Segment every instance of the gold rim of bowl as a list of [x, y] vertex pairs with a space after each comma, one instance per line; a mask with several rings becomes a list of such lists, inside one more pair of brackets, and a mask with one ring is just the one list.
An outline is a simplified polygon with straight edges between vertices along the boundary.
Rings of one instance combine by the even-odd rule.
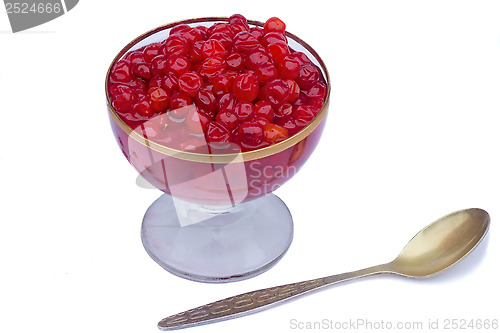
[[[135, 45], [146, 38], [163, 30], [169, 29], [181, 24], [188, 24], [208, 22], [226, 22], [230, 19], [227, 17], [209, 17], [201, 18], [189, 19], [171, 23], [158, 27], [143, 34], [134, 39], [121, 50], [113, 60], [109, 67], [107, 72], [105, 85], [108, 110], [116, 124], [127, 134], [133, 139], [149, 148], [168, 156], [190, 161], [206, 163], [229, 163], [236, 160], [250, 161], [259, 159], [273, 155], [292, 147], [304, 139], [315, 130], [325, 117], [329, 106], [331, 84], [327, 69], [323, 61], [316, 51], [304, 41], [295, 35], [289, 32], [285, 33], [287, 37], [293, 40], [303, 47], [313, 56], [320, 66], [327, 84], [327, 92], [323, 106], [311, 123], [310, 123], [294, 135], [278, 143], [262, 148], [245, 152], [224, 154], [213, 154], [199, 153], [179, 150], [162, 145], [154, 141], [148, 139], [126, 124], [116, 112], [112, 106], [108, 92], [108, 80], [112, 66], [128, 52]], [[248, 20], [250, 25], [263, 27], [264, 23], [258, 21]]]

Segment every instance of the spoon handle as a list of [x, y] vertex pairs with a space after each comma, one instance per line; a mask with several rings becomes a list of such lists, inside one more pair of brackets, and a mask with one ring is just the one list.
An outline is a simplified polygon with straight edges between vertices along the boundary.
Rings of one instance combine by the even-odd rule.
[[158, 323], [158, 328], [162, 330], [172, 330], [184, 328], [221, 321], [238, 317], [264, 310], [272, 306], [294, 297], [304, 294], [322, 287], [366, 276], [389, 272], [386, 265], [378, 265], [356, 271], [315, 279], [268, 288], [245, 293], [224, 299], [182, 312], [165, 318]]

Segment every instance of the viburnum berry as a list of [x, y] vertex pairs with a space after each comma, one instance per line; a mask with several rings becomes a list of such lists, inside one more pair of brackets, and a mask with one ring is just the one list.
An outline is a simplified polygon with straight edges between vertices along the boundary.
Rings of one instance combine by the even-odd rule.
[[248, 54], [245, 60], [245, 65], [246, 63], [247, 68], [252, 69], [252, 70], [263, 64], [267, 63], [271, 60], [270, 59], [269, 55], [266, 53], [264, 49], [256, 49], [256, 50]]
[[191, 97], [195, 97], [202, 86], [202, 80], [199, 74], [195, 72], [191, 71], [190, 71], [183, 74], [179, 77], [178, 82], [179, 90], [185, 92], [191, 96]]
[[151, 64], [151, 71], [152, 75], [164, 76], [168, 74], [169, 70], [169, 68], [168, 57], [164, 55], [159, 55], [152, 59]]
[[235, 113], [239, 121], [242, 122], [249, 121], [253, 119], [255, 115], [254, 111], [254, 107], [252, 103], [248, 102], [240, 102], [235, 106], [234, 110], [234, 114]]
[[261, 47], [260, 43], [250, 32], [246, 31], [242, 31], [235, 36], [233, 40], [234, 42], [234, 46], [237, 51], [242, 53], [244, 54], [248, 54]]
[[233, 43], [232, 39], [228, 34], [221, 32], [216, 32], [210, 36], [210, 40], [214, 40], [219, 42], [225, 49], [225, 50], [229, 50], [232, 49]]
[[216, 119], [218, 121], [224, 123], [229, 130], [232, 130], [236, 128], [239, 122], [239, 120], [234, 111], [228, 110], [222, 110], [217, 114]]
[[178, 79], [172, 72], [168, 72], [162, 79], [159, 86], [164, 90], [170, 95], [172, 95], [175, 91], [179, 90]]
[[293, 118], [294, 118], [297, 125], [302, 127], [305, 126], [311, 122], [314, 118], [316, 114], [312, 108], [306, 105], [301, 105], [296, 108], [293, 113]]
[[185, 119], [186, 125], [190, 132], [196, 134], [203, 134], [211, 119], [202, 113], [198, 112], [197, 108], [193, 103], [189, 108]]
[[260, 85], [264, 85], [267, 81], [280, 77], [277, 69], [271, 62], [267, 62], [258, 66], [255, 68], [254, 72], [258, 79]]
[[153, 76], [150, 65], [148, 63], [144, 62], [138, 62], [133, 65], [133, 73], [137, 76], [145, 80], [150, 80]]
[[270, 102], [273, 107], [277, 108], [287, 101], [290, 94], [289, 85], [282, 79], [274, 79], [267, 82], [262, 89], [262, 98]]
[[213, 121], [208, 124], [206, 132], [206, 141], [210, 143], [214, 143], [212, 142], [218, 143], [229, 142], [231, 135], [229, 130], [224, 123], [223, 123], [219, 121]]
[[271, 17], [265, 22], [264, 27], [264, 31], [267, 32], [277, 32], [282, 33], [285, 31], [286, 27], [285, 23], [283, 21], [276, 17]]
[[242, 143], [247, 145], [253, 147], [260, 145], [264, 140], [264, 133], [263, 129], [259, 124], [251, 122], [242, 122], [238, 127], [238, 133], [237, 131], [238, 138]]
[[274, 110], [272, 106], [269, 102], [264, 100], [261, 100], [256, 103], [254, 108], [255, 114], [257, 117], [261, 117], [266, 118], [268, 122], [272, 121], [275, 115]]
[[189, 46], [187, 40], [183, 37], [180, 35], [173, 35], [168, 37], [164, 44], [160, 46], [160, 53], [161, 53], [167, 56], [176, 55], [187, 55], [189, 50]]
[[161, 113], [166, 111], [169, 106], [169, 97], [165, 91], [161, 88], [157, 87], [159, 88], [149, 88], [148, 93], [150, 101], [151, 110], [156, 113]]
[[285, 81], [289, 87], [290, 94], [287, 101], [291, 103], [293, 103], [297, 101], [300, 95], [300, 88], [297, 83], [293, 80], [289, 79], [285, 80]]
[[264, 127], [264, 137], [265, 141], [271, 144], [277, 143], [282, 141], [288, 138], [289, 137], [288, 130], [285, 128], [276, 124], [271, 123], [267, 123]]
[[155, 113], [152, 109], [151, 106], [151, 102], [149, 97], [143, 97], [143, 98], [138, 101], [138, 102], [134, 104], [133, 108], [133, 112], [147, 120], [151, 118]]
[[238, 100], [243, 101], [253, 101], [258, 96], [259, 90], [259, 85], [257, 77], [253, 73], [249, 72], [238, 75], [234, 81], [233, 86], [233, 92]]
[[224, 74], [223, 74], [216, 76], [212, 81], [213, 85], [212, 92], [216, 95], [220, 96], [224, 94], [232, 92], [232, 87], [234, 80], [232, 76]]
[[195, 99], [196, 104], [202, 108], [203, 109], [209, 111], [214, 111], [217, 107], [218, 102], [217, 100], [211, 91], [207, 89], [201, 89], [196, 96]]
[[218, 106], [220, 110], [234, 110], [235, 107], [237, 103], [237, 99], [234, 94], [230, 93], [226, 93], [219, 98], [219, 101]]
[[225, 70], [227, 66], [227, 64], [225, 60], [220, 58], [214, 57], [210, 57], [205, 60], [202, 64], [201, 69], [201, 74], [209, 79], [212, 79], [218, 75], [222, 74]]
[[219, 33], [224, 33], [228, 35], [231, 39], [234, 38], [235, 35], [233, 31], [230, 27], [230, 24], [226, 23], [216, 23], [207, 29], [207, 34], [209, 38], [214, 34]]
[[152, 60], [153, 59], [160, 54], [159, 49], [160, 51], [160, 43], [154, 43], [147, 45], [143, 51], [143, 57], [146, 62], [151, 62]]
[[117, 112], [124, 113], [132, 109], [133, 105], [137, 101], [137, 96], [135, 92], [129, 87], [125, 85], [117, 85], [112, 88], [111, 93], [113, 97], [112, 105]]
[[299, 76], [300, 71], [301, 67], [299, 61], [288, 56], [285, 56], [278, 64], [277, 68], [281, 78], [286, 80], [287, 79], [292, 79], [292, 80]]
[[321, 75], [318, 68], [315, 65], [311, 64], [307, 64], [302, 66], [300, 70], [299, 75], [296, 79], [297, 84], [298, 84], [301, 89], [306, 90], [310, 89], [315, 83], [319, 81]]
[[186, 108], [186, 107], [192, 104], [192, 99], [190, 95], [184, 92], [177, 92], [173, 93], [170, 102], [170, 109], [169, 113], [172, 117], [177, 118], [184, 118], [189, 110], [190, 109]]
[[275, 32], [268, 32], [270, 33], [266, 33], [261, 37], [260, 42], [262, 46], [266, 47], [271, 44], [277, 43], [278, 42], [282, 42], [287, 43], [287, 40], [285, 35], [281, 33]]
[[202, 54], [204, 58], [217, 57], [222, 58], [226, 55], [226, 50], [224, 46], [217, 40], [213, 39], [208, 39], [210, 40], [205, 41], [202, 48]]
[[276, 43], [269, 44], [266, 48], [266, 50], [270, 55], [274, 63], [277, 64], [281, 62], [284, 58], [290, 54], [290, 51], [288, 45], [284, 42], [274, 42]]
[[191, 65], [189, 60], [186, 56], [173, 54], [169, 57], [167, 61], [167, 66], [168, 70], [179, 76], [189, 71]]
[[113, 83], [125, 83], [130, 82], [132, 78], [131, 71], [131, 62], [128, 60], [123, 59], [119, 61], [113, 66], [113, 67], [110, 73], [110, 81]]
[[226, 58], [227, 68], [231, 70], [238, 71], [242, 69], [244, 65], [243, 59], [241, 55], [238, 53], [234, 53], [236, 52], [232, 53]]
[[131, 64], [135, 64], [141, 62], [145, 62], [145, 60], [142, 52], [137, 50], [129, 53], [128, 54], [125, 58], [125, 59], [129, 60]]
[[324, 99], [326, 96], [327, 88], [325, 84], [321, 82], [315, 82], [309, 89], [304, 92], [311, 100], [311, 98], [315, 98]]

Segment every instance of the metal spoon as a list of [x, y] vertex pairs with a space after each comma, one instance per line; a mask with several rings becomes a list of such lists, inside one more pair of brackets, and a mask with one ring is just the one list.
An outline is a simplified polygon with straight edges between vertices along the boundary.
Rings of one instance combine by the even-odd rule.
[[157, 323], [160, 330], [173, 330], [225, 320], [245, 315], [266, 309], [275, 304], [319, 288], [357, 278], [380, 274], [393, 274], [413, 278], [427, 278], [443, 271], [457, 263], [474, 249], [486, 235], [489, 227], [490, 217], [486, 211], [479, 209], [468, 209], [449, 214], [429, 225], [418, 233], [406, 246], [396, 258], [391, 262], [351, 272], [254, 291], [231, 297], [167, 317]]

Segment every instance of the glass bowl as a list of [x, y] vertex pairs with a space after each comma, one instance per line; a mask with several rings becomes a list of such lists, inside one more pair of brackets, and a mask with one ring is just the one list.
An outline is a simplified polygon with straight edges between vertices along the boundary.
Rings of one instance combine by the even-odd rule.
[[[123, 154], [140, 175], [156, 188], [164, 192], [148, 209], [143, 220], [141, 232], [143, 244], [147, 252], [158, 264], [171, 273], [191, 280], [207, 282], [224, 282], [240, 280], [260, 274], [274, 265], [287, 252], [293, 237], [293, 221], [288, 208], [273, 192], [297, 173], [316, 147], [324, 127], [329, 104], [330, 90], [330, 80], [325, 64], [312, 47], [295, 35], [286, 31], [289, 47], [295, 51], [305, 53], [320, 71], [327, 87], [324, 103], [311, 123], [285, 140], [259, 149], [244, 151], [237, 144], [215, 145], [205, 143], [204, 136], [181, 130], [175, 135], [167, 135], [158, 128], [175, 127], [178, 122], [166, 113], [136, 125], [123, 119], [113, 106], [109, 94], [111, 69], [132, 51], [139, 50], [152, 43], [159, 43], [168, 37], [171, 29], [187, 24], [192, 27], [229, 22], [227, 17], [211, 17], [186, 20], [165, 25], [152, 30], [134, 39], [119, 52], [111, 63], [106, 76], [106, 94], [109, 118], [114, 135]], [[184, 149], [176, 145], [187, 138], [190, 144]], [[262, 27], [264, 23], [248, 20], [248, 25]], [[180, 112], [185, 116], [193, 105]]]

